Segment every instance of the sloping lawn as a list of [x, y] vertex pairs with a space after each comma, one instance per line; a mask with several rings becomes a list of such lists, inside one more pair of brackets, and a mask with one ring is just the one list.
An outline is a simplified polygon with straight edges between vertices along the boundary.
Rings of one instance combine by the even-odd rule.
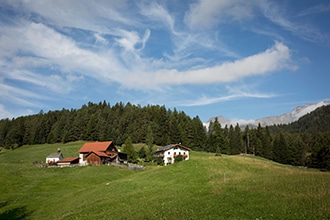
[[78, 156], [77, 150], [82, 146], [83, 142], [64, 144], [24, 146], [18, 149], [0, 154], [0, 196], [0, 219], [5, 219], [9, 217], [13, 219], [68, 219], [330, 219], [330, 173], [326, 173], [302, 168], [297, 168], [281, 165], [258, 157], [228, 156], [216, 157], [212, 154], [197, 152], [191, 152], [191, 160], [181, 162], [165, 167], [147, 166], [145, 171], [134, 171], [108, 166], [94, 166], [63, 168], [40, 168], [32, 165], [32, 161], [44, 161], [46, 156], [61, 147], [64, 157]]

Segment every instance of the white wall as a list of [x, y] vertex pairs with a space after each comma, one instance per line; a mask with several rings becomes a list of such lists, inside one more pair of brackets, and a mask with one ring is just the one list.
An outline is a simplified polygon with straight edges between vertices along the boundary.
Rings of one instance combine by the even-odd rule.
[[[79, 164], [84, 165], [86, 165], [86, 160], [84, 160], [84, 154], [80, 153], [79, 156]], [[85, 159], [86, 159], [86, 158], [85, 157]]]
[[46, 163], [48, 163], [50, 161], [54, 162], [58, 162], [61, 158], [60, 159], [58, 158], [46, 158]]
[[172, 148], [170, 149], [165, 151], [164, 154], [163, 160], [165, 165], [173, 163], [171, 164], [173, 164], [175, 159], [174, 158], [174, 154], [176, 154], [176, 156], [180, 154], [181, 152], [181, 156], [182, 155], [186, 154], [188, 156], [184, 159], [187, 160], [189, 160], [189, 151], [179, 148]]

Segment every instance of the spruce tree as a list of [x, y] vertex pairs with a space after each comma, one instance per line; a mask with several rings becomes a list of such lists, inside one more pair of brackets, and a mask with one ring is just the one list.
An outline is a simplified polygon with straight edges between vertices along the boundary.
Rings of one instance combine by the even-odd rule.
[[128, 162], [135, 163], [137, 162], [138, 157], [137, 153], [134, 148], [132, 142], [131, 138], [129, 137], [125, 140], [125, 144], [123, 150], [126, 154], [127, 152], [127, 158]]

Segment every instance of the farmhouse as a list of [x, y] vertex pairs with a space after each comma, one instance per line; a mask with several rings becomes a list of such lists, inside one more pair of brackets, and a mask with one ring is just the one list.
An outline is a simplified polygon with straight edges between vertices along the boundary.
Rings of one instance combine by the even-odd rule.
[[92, 142], [86, 143], [80, 148], [79, 153], [79, 163], [82, 165], [92, 164], [95, 165], [106, 164], [112, 162], [119, 163], [123, 163], [127, 162], [127, 154], [119, 152], [111, 140], [106, 142]]
[[53, 153], [47, 156], [46, 159], [46, 163], [50, 165], [54, 165], [59, 161], [63, 159], [63, 156], [59, 147], [56, 153]]
[[185, 160], [189, 160], [189, 151], [191, 151], [191, 149], [181, 145], [182, 144], [170, 144], [172, 145], [168, 145], [161, 148], [156, 151], [155, 152], [155, 157], [162, 158], [163, 160], [165, 165], [172, 164], [175, 162], [175, 157], [179, 156], [177, 155], [182, 155], [184, 159]]

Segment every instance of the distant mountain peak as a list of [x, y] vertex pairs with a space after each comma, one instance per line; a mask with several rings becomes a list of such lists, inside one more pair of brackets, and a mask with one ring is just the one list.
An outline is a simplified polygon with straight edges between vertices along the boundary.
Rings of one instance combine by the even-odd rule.
[[[227, 125], [227, 126], [239, 124], [241, 127], [245, 127], [247, 125], [254, 127], [258, 126], [259, 122], [262, 127], [277, 124], [288, 124], [292, 122], [296, 121], [301, 117], [309, 113], [322, 106], [330, 105], [330, 101], [321, 101], [321, 102], [309, 104], [302, 106], [298, 106], [293, 109], [293, 111], [277, 116], [271, 116], [257, 119], [253, 120], [239, 120], [235, 119], [231, 120], [226, 118], [223, 116], [217, 116], [219, 123], [223, 126]], [[214, 118], [211, 118], [206, 122], [203, 125], [207, 127], [207, 129], [210, 122], [215, 120], [216, 117], [212, 117]]]

